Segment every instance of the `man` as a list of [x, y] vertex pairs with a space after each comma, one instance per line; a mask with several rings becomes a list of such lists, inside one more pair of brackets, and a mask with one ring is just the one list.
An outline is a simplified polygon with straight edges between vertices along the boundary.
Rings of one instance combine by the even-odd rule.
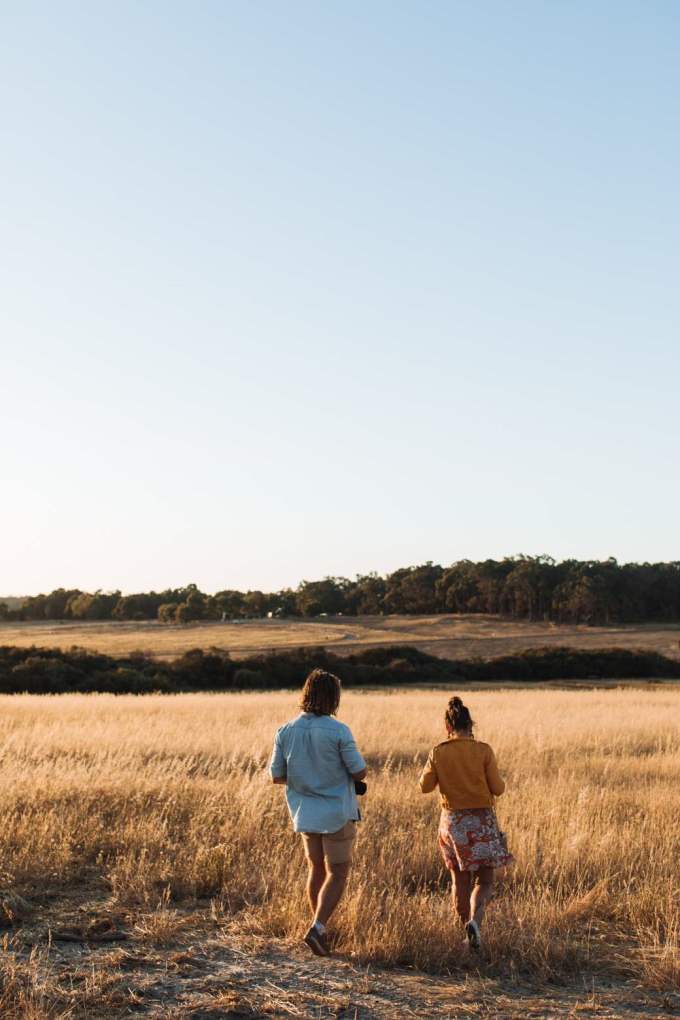
[[302, 691], [301, 714], [280, 728], [276, 734], [270, 769], [274, 784], [286, 784], [286, 797], [295, 832], [301, 833], [308, 864], [307, 892], [313, 915], [312, 923], [303, 940], [316, 955], [328, 956], [330, 952], [326, 936], [326, 925], [342, 896], [350, 869], [356, 824], [360, 818], [354, 782], [364, 780], [366, 767], [349, 728], [333, 718], [339, 707], [341, 689], [340, 680], [334, 675], [321, 669], [314, 669], [307, 678]]

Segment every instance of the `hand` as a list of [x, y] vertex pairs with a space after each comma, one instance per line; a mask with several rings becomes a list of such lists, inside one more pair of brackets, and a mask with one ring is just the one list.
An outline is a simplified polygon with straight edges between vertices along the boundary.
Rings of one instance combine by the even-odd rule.
[[358, 796], [363, 796], [367, 791], [367, 784], [362, 780], [355, 780], [354, 783], [355, 791]]

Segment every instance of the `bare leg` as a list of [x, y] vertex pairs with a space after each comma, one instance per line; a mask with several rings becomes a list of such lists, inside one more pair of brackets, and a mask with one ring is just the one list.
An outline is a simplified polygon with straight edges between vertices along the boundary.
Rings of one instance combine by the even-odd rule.
[[457, 869], [453, 869], [452, 874], [453, 881], [452, 896], [455, 911], [463, 924], [467, 923], [470, 918], [472, 877], [470, 872], [464, 872]]
[[343, 894], [351, 866], [349, 862], [345, 863], [333, 863], [329, 861], [326, 865], [327, 869], [326, 879], [319, 892], [315, 920], [326, 925], [331, 915], [337, 906]]
[[493, 897], [494, 883], [494, 869], [489, 867], [481, 868], [477, 871], [475, 884], [470, 899], [470, 916], [480, 927], [484, 914], [487, 905]]
[[316, 915], [319, 895], [320, 891], [326, 880], [327, 876], [323, 859], [319, 862], [308, 859], [308, 873], [306, 889], [313, 916]]

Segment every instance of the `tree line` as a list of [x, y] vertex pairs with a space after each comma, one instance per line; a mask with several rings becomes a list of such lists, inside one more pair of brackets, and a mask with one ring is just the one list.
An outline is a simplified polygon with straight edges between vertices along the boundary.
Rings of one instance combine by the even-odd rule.
[[182, 588], [123, 595], [120, 591], [110, 592], [59, 589], [27, 598], [16, 608], [0, 601], [0, 620], [161, 621], [165, 623], [263, 618], [267, 616], [312, 618], [324, 615], [436, 614], [445, 613], [504, 615], [508, 618], [591, 624], [680, 620], [680, 561], [657, 563], [618, 563], [615, 559], [586, 561], [572, 559], [558, 562], [548, 556], [520, 556], [480, 561], [460, 560], [447, 567], [432, 563], [402, 568], [384, 576], [372, 572], [352, 579], [329, 576], [317, 581], [302, 581], [297, 587], [274, 592], [225, 590], [206, 595], [194, 583]]

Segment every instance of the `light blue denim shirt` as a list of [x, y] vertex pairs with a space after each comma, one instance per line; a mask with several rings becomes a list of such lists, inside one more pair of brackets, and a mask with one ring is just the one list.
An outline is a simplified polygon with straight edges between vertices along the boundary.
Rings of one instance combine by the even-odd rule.
[[338, 831], [350, 820], [358, 820], [360, 816], [352, 776], [365, 768], [365, 762], [358, 750], [349, 727], [330, 716], [316, 716], [310, 713], [301, 713], [298, 717], [282, 726], [276, 734], [270, 768], [272, 778], [286, 778], [286, 798], [295, 832], [331, 833]]

